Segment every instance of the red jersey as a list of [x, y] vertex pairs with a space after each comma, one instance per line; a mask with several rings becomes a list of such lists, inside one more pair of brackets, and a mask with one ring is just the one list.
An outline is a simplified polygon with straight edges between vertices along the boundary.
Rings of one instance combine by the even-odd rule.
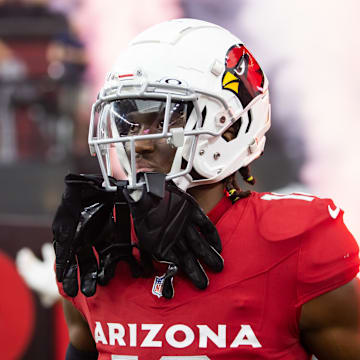
[[[302, 194], [281, 195], [253, 192], [250, 197], [240, 200], [233, 205], [224, 197], [208, 215], [217, 227], [223, 246], [224, 270], [216, 275], [207, 271], [210, 280], [209, 287], [204, 291], [196, 289], [190, 282], [179, 275], [174, 279], [175, 297], [170, 300], [157, 296], [159, 285], [155, 278], [132, 279], [127, 264], [119, 263], [117, 273], [108, 286], [98, 287], [95, 296], [88, 298], [80, 294], [71, 301], [86, 319], [96, 342], [100, 360], [150, 359], [161, 360], [189, 359], [194, 360], [269, 359], [294, 360], [310, 359], [300, 343], [298, 321], [302, 304], [319, 295], [343, 285], [356, 276], [359, 264], [357, 243], [342, 221], [343, 212], [330, 200]], [[159, 276], [165, 271], [159, 268]]]

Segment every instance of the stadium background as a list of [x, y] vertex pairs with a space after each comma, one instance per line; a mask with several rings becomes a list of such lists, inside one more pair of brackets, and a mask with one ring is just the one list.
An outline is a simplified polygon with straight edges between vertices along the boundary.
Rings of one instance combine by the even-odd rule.
[[343, 3], [333, 0], [303, 1], [267, 0], [108, 0], [102, 1], [68, 0], [0, 0], [0, 278], [1, 282], [0, 325], [0, 346], [3, 351], [1, 359], [62, 359], [67, 338], [59, 305], [44, 307], [36, 293], [30, 290], [16, 271], [14, 260], [20, 248], [29, 247], [41, 258], [41, 246], [51, 240], [50, 224], [63, 189], [63, 177], [68, 172], [97, 172], [97, 162], [88, 155], [87, 130], [90, 107], [109, 67], [130, 38], [152, 24], [177, 17], [192, 17], [214, 22], [229, 29], [241, 38], [259, 61], [270, 80], [273, 122], [264, 156], [252, 167], [257, 182], [255, 189], [259, 191], [303, 191], [330, 197], [345, 210], [345, 221], [355, 236], [360, 240], [360, 222], [356, 220], [360, 209], [358, 184], [360, 179], [358, 105], [360, 90], [360, 57], [358, 16], [360, 5], [356, 0], [349, 0]]

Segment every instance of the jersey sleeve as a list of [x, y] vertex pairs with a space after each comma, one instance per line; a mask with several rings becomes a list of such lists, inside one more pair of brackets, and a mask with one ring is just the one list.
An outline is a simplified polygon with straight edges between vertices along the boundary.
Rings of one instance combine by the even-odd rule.
[[343, 222], [342, 210], [335, 219], [330, 217], [302, 235], [298, 260], [297, 305], [301, 305], [315, 297], [332, 290], [345, 284], [354, 278], [358, 272], [359, 268], [359, 250], [358, 245], [354, 238]]

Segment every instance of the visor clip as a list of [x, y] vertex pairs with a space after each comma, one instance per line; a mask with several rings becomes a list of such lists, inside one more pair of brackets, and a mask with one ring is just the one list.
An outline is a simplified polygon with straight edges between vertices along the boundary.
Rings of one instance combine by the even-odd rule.
[[173, 128], [168, 131], [171, 133], [171, 138], [170, 136], [167, 140], [167, 143], [173, 148], [177, 148], [183, 146], [184, 144], [184, 129], [182, 128]]

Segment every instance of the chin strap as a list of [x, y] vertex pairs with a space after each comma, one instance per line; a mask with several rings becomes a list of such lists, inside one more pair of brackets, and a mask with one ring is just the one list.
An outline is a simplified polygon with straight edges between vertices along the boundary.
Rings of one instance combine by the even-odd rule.
[[182, 190], [186, 192], [193, 180], [192, 176], [190, 174], [186, 174], [186, 175], [181, 176], [173, 179], [172, 181]]

